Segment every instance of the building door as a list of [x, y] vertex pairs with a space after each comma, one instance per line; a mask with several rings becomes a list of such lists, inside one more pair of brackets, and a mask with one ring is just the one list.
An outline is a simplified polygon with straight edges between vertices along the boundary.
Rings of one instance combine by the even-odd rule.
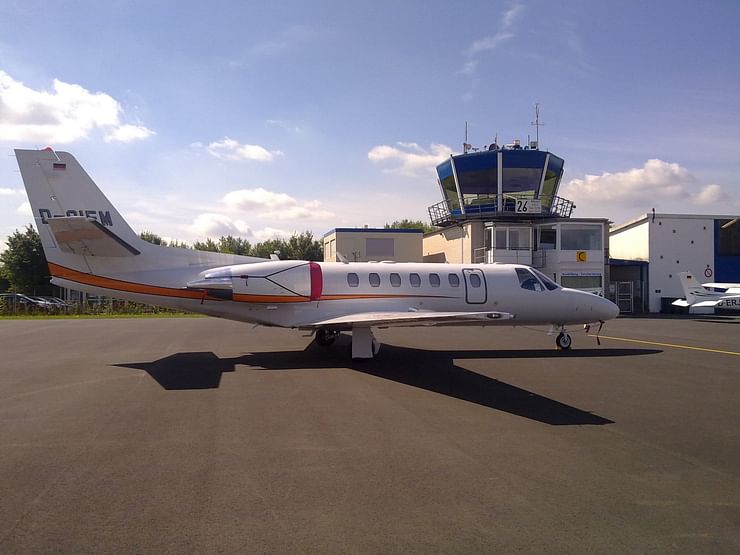
[[464, 269], [463, 272], [466, 290], [466, 302], [470, 304], [482, 304], [486, 302], [487, 296], [487, 287], [484, 273], [479, 269]]
[[634, 310], [634, 285], [632, 281], [621, 281], [617, 282], [616, 301], [621, 313], [632, 313]]

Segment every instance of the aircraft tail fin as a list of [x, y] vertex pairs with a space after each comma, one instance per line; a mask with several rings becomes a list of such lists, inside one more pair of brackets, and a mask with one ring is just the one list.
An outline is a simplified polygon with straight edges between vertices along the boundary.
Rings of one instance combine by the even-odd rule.
[[706, 293], [706, 289], [695, 279], [691, 273], [687, 272], [677, 273], [684, 292], [686, 302], [688, 306], [694, 305], [696, 303], [700, 300], [703, 293]]
[[[204, 269], [240, 263], [262, 262], [260, 258], [199, 251], [190, 249], [158, 246], [145, 241], [133, 230], [82, 167], [72, 154], [47, 148], [42, 150], [15, 150], [16, 156], [45, 254], [53, 276], [58, 277], [59, 268], [96, 275], [128, 275], [132, 273], [146, 273], [148, 281], [160, 283], [184, 283]], [[153, 273], [184, 268], [180, 273], [171, 273], [174, 277], [157, 277]]]
[[[71, 231], [70, 226], [87, 227], [89, 232], [96, 224], [101, 234], [107, 232], [134, 248], [142, 241], [72, 155], [66, 152], [54, 152], [50, 147], [43, 150], [26, 150], [16, 149], [15, 153], [43, 247], [49, 262], [58, 262], [57, 255], [62, 253], [64, 242], [59, 242], [58, 235], [65, 236], [65, 228], [68, 238]], [[85, 233], [79, 228], [76, 235]], [[61, 220], [51, 224], [55, 220]]]

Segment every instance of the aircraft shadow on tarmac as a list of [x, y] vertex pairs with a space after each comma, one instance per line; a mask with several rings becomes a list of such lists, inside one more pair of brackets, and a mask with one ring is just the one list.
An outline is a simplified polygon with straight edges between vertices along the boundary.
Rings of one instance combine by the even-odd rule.
[[219, 387], [222, 373], [235, 371], [237, 364], [261, 370], [290, 370], [344, 368], [396, 382], [552, 425], [597, 425], [612, 424], [611, 420], [466, 369], [455, 364], [455, 359], [557, 358], [616, 357], [656, 354], [662, 351], [654, 349], [585, 349], [561, 353], [551, 350], [499, 350], [431, 351], [385, 344], [374, 360], [354, 361], [349, 358], [349, 339], [342, 335], [331, 349], [319, 346], [313, 342], [303, 351], [280, 351], [251, 353], [231, 358], [220, 358], [211, 352], [178, 353], [152, 362], [124, 363], [115, 366], [144, 370], [166, 390], [210, 389]]

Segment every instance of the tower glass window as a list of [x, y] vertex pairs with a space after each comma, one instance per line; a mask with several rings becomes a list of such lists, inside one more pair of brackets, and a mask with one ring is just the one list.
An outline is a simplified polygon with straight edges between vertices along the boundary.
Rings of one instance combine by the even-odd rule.
[[451, 159], [437, 166], [437, 172], [444, 197], [448, 204], [449, 209], [451, 212], [460, 211], [460, 203], [457, 188], [454, 177]]
[[532, 197], [539, 188], [543, 170], [546, 153], [537, 151], [515, 150], [503, 151], [502, 186], [504, 194], [517, 194], [517, 196], [527, 196]]

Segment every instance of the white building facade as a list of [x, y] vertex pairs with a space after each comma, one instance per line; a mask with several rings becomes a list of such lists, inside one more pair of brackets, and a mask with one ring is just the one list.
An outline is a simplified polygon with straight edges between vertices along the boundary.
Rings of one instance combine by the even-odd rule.
[[611, 258], [627, 261], [648, 262], [647, 278], [643, 286], [647, 308], [651, 312], [659, 312], [669, 306], [671, 301], [684, 296], [677, 273], [689, 271], [703, 282], [740, 282], [740, 223], [736, 223], [739, 216], [672, 214], [644, 214], [630, 222], [611, 228], [609, 241]]

